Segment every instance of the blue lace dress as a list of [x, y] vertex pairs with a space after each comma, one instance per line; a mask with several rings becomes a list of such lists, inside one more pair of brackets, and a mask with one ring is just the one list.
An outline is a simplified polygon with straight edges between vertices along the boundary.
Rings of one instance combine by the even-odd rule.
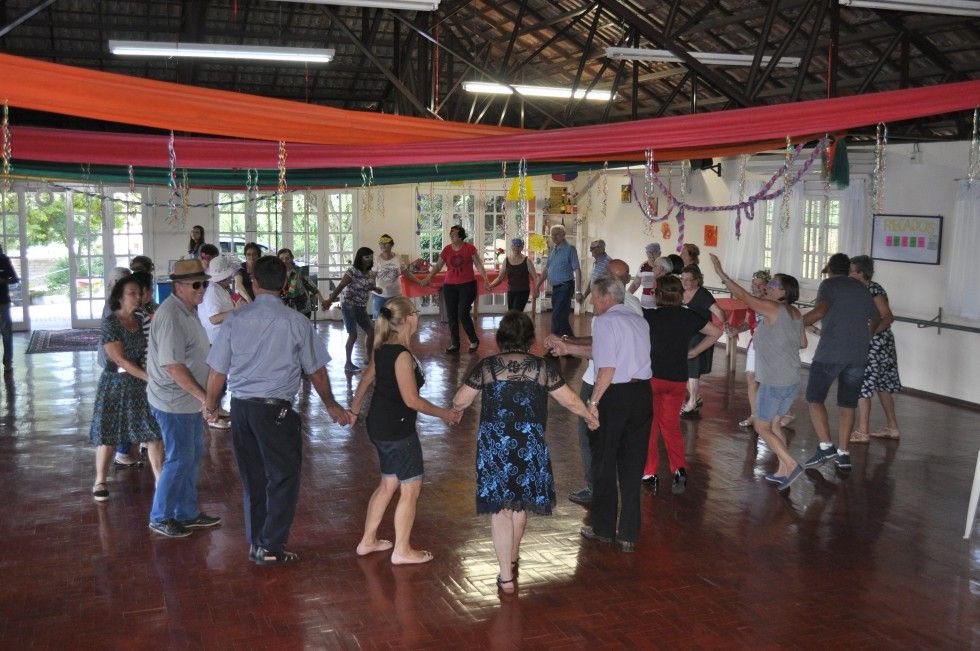
[[482, 392], [481, 418], [478, 433], [476, 464], [476, 507], [479, 514], [492, 514], [504, 509], [550, 515], [555, 504], [555, 489], [549, 450], [544, 438], [547, 421], [548, 393], [566, 384], [556, 368], [541, 358], [522, 352], [506, 352], [481, 360], [466, 379], [466, 385]]

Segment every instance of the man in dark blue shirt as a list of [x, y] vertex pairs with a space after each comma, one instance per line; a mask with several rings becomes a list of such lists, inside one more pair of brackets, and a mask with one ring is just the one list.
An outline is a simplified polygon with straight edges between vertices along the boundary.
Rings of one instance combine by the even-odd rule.
[[9, 292], [9, 285], [18, 283], [19, 279], [9, 259], [0, 247], [0, 334], [2, 334], [3, 354], [3, 365], [5, 374], [11, 373], [13, 369], [12, 362], [13, 351], [11, 314], [10, 309], [11, 304]]

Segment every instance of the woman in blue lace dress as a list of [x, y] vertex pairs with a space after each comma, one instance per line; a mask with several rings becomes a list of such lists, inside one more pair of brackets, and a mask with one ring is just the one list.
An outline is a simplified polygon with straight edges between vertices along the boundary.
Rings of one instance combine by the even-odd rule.
[[514, 593], [520, 545], [529, 511], [550, 516], [555, 503], [555, 489], [549, 450], [544, 438], [549, 394], [575, 414], [585, 419], [592, 430], [599, 426], [579, 397], [567, 386], [555, 367], [528, 352], [534, 338], [534, 328], [530, 318], [522, 312], [510, 311], [502, 318], [496, 337], [500, 353], [480, 360], [454, 398], [453, 408], [459, 412], [467, 408], [479, 393], [483, 396], [478, 434], [476, 466], [476, 505], [478, 514], [491, 514], [491, 534], [500, 569], [497, 579], [498, 588], [505, 593]]

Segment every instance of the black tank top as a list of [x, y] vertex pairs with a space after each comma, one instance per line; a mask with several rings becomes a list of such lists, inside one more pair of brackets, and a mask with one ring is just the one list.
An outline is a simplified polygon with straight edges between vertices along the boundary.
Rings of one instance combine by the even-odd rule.
[[518, 265], [511, 265], [509, 257], [506, 260], [506, 271], [508, 283], [508, 287], [510, 291], [529, 291], [530, 287], [529, 278], [529, 272], [526, 259]]
[[[417, 412], [409, 408], [402, 399], [398, 386], [395, 370], [396, 359], [403, 352], [411, 352], [405, 347], [399, 344], [384, 344], [375, 349], [375, 387], [366, 423], [370, 437], [376, 440], [398, 440], [414, 435], [416, 431]], [[423, 386], [425, 379], [417, 360], [415, 360], [415, 377], [418, 388]]]

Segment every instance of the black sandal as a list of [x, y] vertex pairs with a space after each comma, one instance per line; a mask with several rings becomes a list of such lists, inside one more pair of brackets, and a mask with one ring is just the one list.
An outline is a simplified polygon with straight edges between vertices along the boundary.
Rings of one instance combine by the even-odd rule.
[[504, 589], [504, 585], [511, 584], [515, 584], [516, 577], [506, 581], [503, 581], [499, 574], [496, 579], [497, 586], [499, 591], [503, 593], [508, 595], [516, 593], [516, 586], [514, 592], [509, 592]]
[[512, 562], [512, 573], [515, 579], [517, 577], [519, 570], [520, 557], [517, 558], [517, 559]]

